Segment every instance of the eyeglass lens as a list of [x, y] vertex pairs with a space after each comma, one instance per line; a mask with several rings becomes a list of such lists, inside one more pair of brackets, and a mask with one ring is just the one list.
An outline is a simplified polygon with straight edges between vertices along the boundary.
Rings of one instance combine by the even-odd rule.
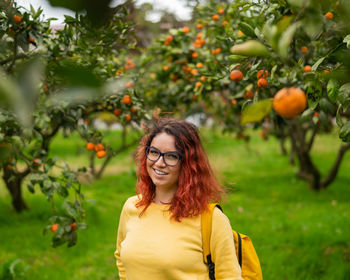
[[180, 159], [180, 156], [175, 152], [170, 152], [162, 153], [157, 149], [153, 147], [149, 147], [147, 150], [147, 158], [151, 161], [155, 162], [161, 157], [159, 156], [163, 156], [163, 159], [167, 165], [172, 166], [178, 165], [177, 164]]

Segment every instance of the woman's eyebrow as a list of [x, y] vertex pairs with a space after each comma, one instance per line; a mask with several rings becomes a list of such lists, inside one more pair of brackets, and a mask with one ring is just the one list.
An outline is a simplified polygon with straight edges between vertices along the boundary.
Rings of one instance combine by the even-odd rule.
[[[179, 154], [179, 152], [175, 150], [176, 151], [168, 151], [164, 153], [175, 153]], [[153, 146], [150, 146], [150, 148], [153, 148], [161, 152], [159, 149]]]

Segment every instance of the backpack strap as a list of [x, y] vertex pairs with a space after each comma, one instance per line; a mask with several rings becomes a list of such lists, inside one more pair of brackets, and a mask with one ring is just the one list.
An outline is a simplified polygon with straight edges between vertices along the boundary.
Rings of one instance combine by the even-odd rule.
[[201, 218], [202, 243], [203, 245], [203, 253], [204, 263], [208, 264], [209, 272], [209, 277], [211, 280], [215, 280], [215, 265], [212, 261], [210, 250], [210, 242], [212, 226], [212, 218], [213, 212], [215, 207], [217, 207], [222, 211], [221, 207], [216, 203], [210, 203], [207, 210], [202, 213]]

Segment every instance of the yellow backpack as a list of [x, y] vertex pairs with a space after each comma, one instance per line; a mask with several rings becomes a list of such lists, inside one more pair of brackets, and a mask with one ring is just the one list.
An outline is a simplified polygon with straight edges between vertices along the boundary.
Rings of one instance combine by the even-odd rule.
[[[244, 280], [263, 280], [262, 272], [259, 260], [253, 245], [249, 237], [232, 230], [235, 245], [236, 253], [242, 272], [242, 276]], [[212, 216], [214, 208], [217, 207], [222, 211], [221, 207], [215, 203], [209, 203], [209, 211], [205, 211], [202, 215], [202, 223], [201, 227], [202, 231], [203, 249], [204, 262], [208, 265], [209, 271], [209, 277], [211, 280], [215, 280], [215, 264], [211, 261], [210, 246], [210, 241], [212, 222]]]

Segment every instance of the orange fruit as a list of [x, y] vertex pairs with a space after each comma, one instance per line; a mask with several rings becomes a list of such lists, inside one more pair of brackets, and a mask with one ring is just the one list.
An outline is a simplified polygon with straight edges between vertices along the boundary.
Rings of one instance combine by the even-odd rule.
[[136, 108], [132, 106], [130, 109], [131, 113], [136, 113], [137, 111], [137, 109]]
[[54, 232], [56, 232], [59, 226], [59, 224], [53, 224], [51, 227], [51, 231]]
[[232, 105], [235, 106], [237, 105], [237, 100], [233, 99], [232, 101]]
[[281, 116], [287, 118], [291, 118], [296, 116], [303, 112], [306, 107], [307, 103], [306, 95], [301, 89], [297, 88], [284, 88], [279, 90], [274, 97], [273, 102], [273, 106], [276, 112]]
[[186, 26], [182, 28], [182, 32], [186, 33], [186, 34], [190, 32], [190, 28]]
[[71, 228], [72, 231], [76, 231], [77, 229], [76, 225], [77, 226], [76, 222], [74, 222], [70, 224]]
[[129, 114], [125, 114], [126, 121], [129, 122], [131, 121], [131, 116]]
[[33, 161], [33, 165], [37, 167], [38, 166], [40, 166], [40, 160], [41, 162], [40, 158], [34, 158]]
[[259, 70], [257, 74], [257, 79], [263, 78], [265, 79], [267, 78], [269, 74], [268, 70]]
[[114, 109], [113, 114], [117, 116], [120, 116], [122, 112], [120, 109]]
[[95, 144], [91, 142], [90, 142], [86, 144], [86, 150], [90, 151], [93, 150], [94, 150], [95, 146]]
[[334, 16], [332, 12], [328, 12], [324, 15], [326, 19], [331, 20], [332, 20]]
[[106, 151], [102, 150], [101, 150], [97, 152], [96, 155], [98, 158], [102, 158], [106, 156]]
[[214, 15], [213, 14], [211, 18], [213, 18], [211, 19], [215, 21], [219, 20], [219, 15], [215, 14]]
[[326, 69], [322, 72], [325, 74], [329, 74], [331, 72], [327, 69]]
[[304, 46], [304, 47], [301, 48], [301, 52], [303, 53], [307, 53], [308, 52], [308, 48]]
[[218, 10], [219, 15], [220, 14], [224, 14], [224, 9], [220, 7]]
[[267, 80], [263, 78], [261, 78], [257, 81], [257, 85], [262, 88], [265, 88], [268, 84]]
[[124, 95], [126, 96], [123, 96], [122, 102], [127, 105], [131, 104], [131, 99], [129, 95]]
[[173, 36], [169, 35], [167, 35], [165, 40], [164, 44], [169, 45], [173, 40]]
[[246, 91], [243, 96], [244, 99], [252, 99], [254, 97], [254, 93], [251, 91]]
[[201, 76], [200, 79], [200, 80], [204, 82], [205, 80], [206, 82], [206, 77], [205, 76]]
[[28, 41], [29, 39], [29, 42], [35, 43], [35, 39], [33, 37], [29, 36]]
[[202, 86], [202, 83], [198, 81], [197, 83], [196, 81], [195, 87], [198, 88]]
[[204, 27], [203, 24], [199, 24], [201, 23], [197, 24], [197, 26], [195, 26], [199, 29], [202, 29]]
[[200, 31], [196, 36], [197, 39], [201, 39], [202, 37], [202, 33]]
[[238, 82], [242, 80], [243, 79], [243, 75], [241, 71], [239, 70], [233, 70], [230, 74], [230, 79], [236, 82]]
[[304, 68], [304, 72], [311, 72], [312, 71], [312, 67], [309, 65], [305, 65]]
[[225, 21], [222, 22], [222, 26], [225, 27], [225, 25], [229, 24], [229, 22], [225, 20]]
[[193, 57], [191, 58], [197, 58], [198, 57], [198, 53], [197, 52], [193, 52], [191, 56]]
[[196, 65], [197, 68], [202, 68], [204, 65], [200, 62], [199, 61]]
[[15, 15], [13, 17], [15, 23], [18, 24], [21, 22], [22, 18], [21, 16]]
[[238, 30], [237, 34], [238, 32], [238, 36], [244, 36], [244, 33], [240, 30]]
[[126, 88], [130, 88], [134, 86], [132, 82], [131, 83], [130, 81], [126, 83], [125, 86]]
[[196, 69], [192, 69], [191, 72], [191, 74], [195, 76], [196, 75], [198, 75], [198, 70]]
[[318, 112], [314, 112], [313, 116], [316, 117], [320, 116], [319, 115], [319, 113]]
[[167, 65], [166, 64], [163, 68], [164, 72], [165, 71], [169, 70], [169, 66]]
[[105, 148], [103, 144], [99, 143], [100, 144], [96, 144], [94, 148], [95, 151], [97, 152], [105, 150]]

